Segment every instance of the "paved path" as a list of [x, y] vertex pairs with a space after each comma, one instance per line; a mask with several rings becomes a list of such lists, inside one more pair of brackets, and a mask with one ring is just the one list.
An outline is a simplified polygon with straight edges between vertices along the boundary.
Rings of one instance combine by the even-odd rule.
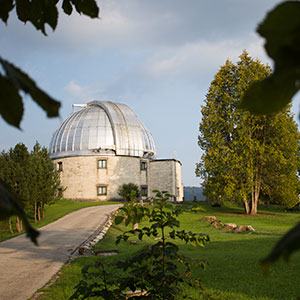
[[22, 235], [0, 243], [0, 300], [25, 300], [31, 297], [36, 291], [47, 283], [51, 278], [68, 260], [73, 251], [102, 225], [104, 224], [108, 216], [113, 210], [117, 209], [119, 205], [105, 205], [86, 208], [73, 212], [62, 218], [40, 229], [40, 235], [38, 239], [39, 247], [34, 246], [25, 235]]

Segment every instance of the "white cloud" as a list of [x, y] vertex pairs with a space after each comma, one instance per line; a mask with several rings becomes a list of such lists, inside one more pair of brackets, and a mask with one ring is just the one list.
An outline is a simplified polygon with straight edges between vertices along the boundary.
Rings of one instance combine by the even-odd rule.
[[146, 94], [176, 85], [177, 87], [192, 86], [197, 88], [202, 87], [207, 87], [213, 78], [214, 74], [218, 71], [219, 67], [225, 63], [226, 59], [236, 62], [244, 49], [248, 51], [249, 55], [255, 58], [259, 58], [264, 63], [268, 62], [262, 46], [262, 40], [253, 34], [248, 36], [243, 40], [226, 40], [210, 42], [206, 41], [198, 41], [175, 47], [157, 47], [156, 51], [150, 53], [146, 60], [139, 60], [129, 68], [121, 70], [114, 76], [109, 76], [104, 80], [98, 82], [88, 88], [90, 91], [89, 96], [93, 90], [94, 94], [103, 98], [119, 99], [135, 97], [141, 97]]
[[161, 77], [168, 78], [178, 78], [190, 80], [192, 79], [197, 80], [197, 76], [207, 76], [209, 73], [225, 63], [226, 59], [230, 59], [234, 62], [237, 61], [243, 50], [246, 49], [251, 57], [259, 58], [265, 63], [267, 59], [262, 46], [262, 40], [256, 36], [252, 35], [246, 40], [225, 40], [210, 42], [204, 40], [186, 44], [181, 46], [164, 49], [149, 58], [143, 67], [147, 75], [153, 78]]
[[231, 0], [202, 1], [196, 0], [190, 0], [188, 4], [181, 0], [148, 1], [138, 0], [103, 0], [98, 3], [100, 7], [100, 19], [92, 19], [74, 12], [70, 17], [60, 11], [58, 26], [55, 32], [48, 31], [48, 37], [44, 37], [41, 33], [36, 31], [30, 24], [22, 25], [14, 16], [9, 21], [9, 26], [0, 28], [0, 40], [6, 50], [14, 45], [22, 45], [23, 51], [32, 47], [35, 51], [42, 50], [46, 52], [53, 51], [74, 53], [82, 51], [100, 51], [105, 48], [113, 47], [113, 51], [123, 52], [135, 50], [144, 51], [161, 47], [176, 47], [205, 40], [209, 41], [220, 40], [236, 40], [243, 37], [245, 31], [254, 31], [256, 26], [262, 19], [266, 10], [271, 8], [281, 0], [261, 0], [260, 3]]
[[102, 92], [103, 88], [99, 85], [82, 85], [78, 83], [73, 80], [70, 80], [65, 87], [66, 92], [71, 96], [73, 100], [71, 101], [84, 101], [83, 103], [88, 102], [86, 101], [91, 101], [91, 99], [97, 99], [99, 98], [99, 94], [104, 93]]
[[73, 96], [81, 96], [83, 93], [84, 88], [82, 87], [78, 84], [71, 80], [66, 86], [65, 88], [69, 94], [70, 93]]

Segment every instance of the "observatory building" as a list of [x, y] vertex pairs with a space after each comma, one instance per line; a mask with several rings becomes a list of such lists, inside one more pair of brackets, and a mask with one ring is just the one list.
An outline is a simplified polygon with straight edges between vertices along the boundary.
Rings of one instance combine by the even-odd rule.
[[50, 145], [50, 156], [60, 172], [61, 183], [64, 197], [76, 200], [84, 200], [103, 201], [119, 199], [118, 188], [125, 183], [134, 183], [140, 187], [142, 198], [145, 199], [152, 196], [153, 189], [168, 191], [175, 201], [183, 201], [183, 187], [181, 181], [181, 163], [175, 159], [155, 159], [156, 152], [153, 138], [148, 130], [127, 105], [108, 101], [94, 101], [87, 104], [79, 105], [80, 109], [74, 112], [67, 117], [53, 135]]

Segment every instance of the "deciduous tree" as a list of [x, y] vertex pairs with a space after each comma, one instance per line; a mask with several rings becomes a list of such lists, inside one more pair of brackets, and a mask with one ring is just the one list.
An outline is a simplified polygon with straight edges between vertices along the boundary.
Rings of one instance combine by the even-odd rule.
[[[204, 179], [203, 185], [205, 194], [212, 203], [217, 203], [226, 200], [242, 200], [244, 204], [246, 213], [257, 214], [257, 207], [261, 190], [271, 197], [276, 196], [280, 203], [288, 206], [294, 206], [298, 201], [299, 184], [297, 178], [297, 171], [299, 164], [299, 145], [299, 134], [289, 106], [279, 113], [266, 116], [256, 116], [238, 108], [241, 100], [250, 85], [269, 76], [271, 72], [270, 68], [261, 64], [259, 60], [254, 60], [244, 51], [236, 65], [229, 61], [222, 66], [212, 82], [205, 100], [205, 104], [202, 108], [202, 119], [198, 141], [199, 146], [204, 150], [201, 163], [197, 164], [196, 174]], [[289, 183], [291, 189], [288, 193], [278, 187]]]

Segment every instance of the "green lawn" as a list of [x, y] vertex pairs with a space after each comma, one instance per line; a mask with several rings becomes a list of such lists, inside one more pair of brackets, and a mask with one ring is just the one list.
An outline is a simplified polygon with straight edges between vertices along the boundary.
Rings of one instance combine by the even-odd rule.
[[[281, 261], [272, 266], [268, 276], [264, 276], [259, 265], [259, 260], [266, 256], [280, 236], [299, 221], [300, 212], [286, 212], [276, 209], [262, 209], [257, 217], [244, 216], [242, 208], [232, 204], [219, 208], [212, 208], [205, 203], [206, 212], [190, 213], [184, 213], [180, 218], [182, 228], [196, 232], [208, 233], [212, 241], [203, 248], [183, 245], [184, 243], [178, 243], [182, 252], [186, 255], [195, 258], [204, 260], [208, 262], [206, 270], [198, 269], [193, 269], [193, 275], [201, 278], [205, 288], [212, 297], [197, 296], [198, 291], [192, 290], [189, 292], [200, 299], [276, 299], [297, 299], [300, 295], [300, 255], [297, 253], [293, 255], [289, 264], [285, 264]], [[95, 257], [75, 259], [70, 265], [63, 267], [61, 276], [50, 288], [45, 290], [45, 294], [39, 299], [67, 299], [73, 292], [72, 288], [77, 284], [81, 277], [80, 271], [82, 266], [96, 259]], [[95, 248], [100, 249], [120, 249], [120, 255], [102, 258], [107, 261], [113, 261], [124, 258], [137, 250], [151, 240], [138, 241], [136, 246], [124, 241], [117, 247], [114, 242], [115, 238], [125, 228], [113, 225], [106, 236]], [[229, 233], [224, 230], [211, 227], [202, 217], [212, 215], [224, 223], [235, 223], [239, 225], [251, 225], [258, 231], [254, 234], [240, 233]]]
[[[40, 221], [36, 224], [31, 219], [30, 222], [34, 228], [39, 228], [48, 224], [64, 216], [73, 211], [83, 208], [93, 206], [112, 204], [119, 203], [119, 202], [76, 202], [67, 199], [63, 199], [58, 201], [54, 204], [45, 206], [45, 218]], [[9, 232], [8, 225], [7, 221], [0, 221], [0, 242], [21, 234], [22, 233], [18, 233], [12, 234]]]

